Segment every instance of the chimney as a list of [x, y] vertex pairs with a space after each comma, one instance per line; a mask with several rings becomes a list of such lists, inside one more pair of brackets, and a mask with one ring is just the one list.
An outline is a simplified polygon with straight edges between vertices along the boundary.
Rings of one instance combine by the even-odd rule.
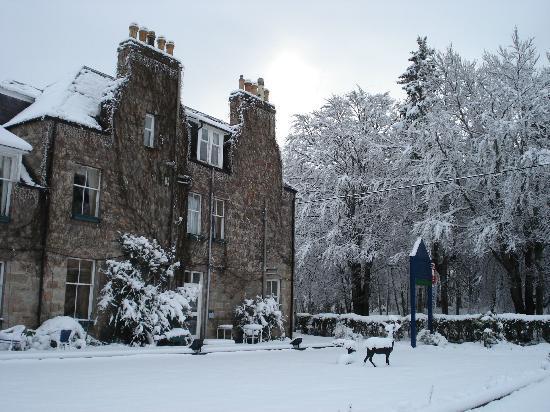
[[258, 85], [256, 83], [252, 83], [251, 88], [251, 93], [256, 96], [258, 95]]
[[147, 41], [146, 40], [147, 32], [147, 28], [143, 26], [139, 28], [139, 40], [143, 42]]
[[174, 42], [170, 40], [166, 42], [166, 52], [171, 55], [173, 55], [174, 48], [175, 46]]
[[243, 75], [241, 74], [239, 78], [239, 89], [244, 90], [245, 86], [245, 81]]
[[264, 82], [263, 78], [258, 78], [257, 84], [258, 84], [257, 90], [257, 94], [263, 101], [264, 97]]
[[154, 31], [148, 31], [147, 34], [146, 39], [147, 37], [147, 44], [154, 47], [155, 43], [155, 38], [156, 36]]
[[247, 79], [244, 81], [245, 91], [251, 93], [252, 91], [252, 81], [248, 79]]
[[166, 41], [165, 37], [161, 35], [157, 39], [157, 46], [160, 50], [164, 51], [165, 49]]
[[137, 34], [139, 29], [139, 27], [137, 23], [134, 22], [130, 24], [129, 29], [129, 36], [135, 39], [137, 38]]
[[269, 89], [265, 89], [264, 87], [264, 99], [262, 99], [266, 102], [269, 102]]

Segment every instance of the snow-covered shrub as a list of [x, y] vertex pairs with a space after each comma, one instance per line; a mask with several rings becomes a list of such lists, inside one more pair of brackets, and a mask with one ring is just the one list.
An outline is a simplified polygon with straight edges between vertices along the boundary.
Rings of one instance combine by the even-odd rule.
[[336, 326], [334, 330], [334, 337], [338, 339], [354, 340], [358, 340], [361, 339], [362, 335], [354, 332], [351, 328], [339, 322]]
[[98, 307], [101, 312], [106, 312], [109, 316], [109, 322], [114, 328], [114, 336], [126, 344], [154, 344], [173, 328], [184, 328], [186, 319], [191, 309], [190, 302], [197, 299], [197, 289], [190, 287], [182, 287], [169, 291], [169, 282], [180, 262], [174, 262], [174, 253], [165, 251], [156, 241], [124, 233], [119, 240], [125, 260], [120, 261], [108, 260], [104, 272], [107, 278], [107, 282], [101, 292]]
[[273, 330], [277, 330], [281, 337], [284, 337], [284, 320], [282, 312], [280, 311], [278, 303], [271, 297], [262, 298], [260, 295], [253, 299], [245, 299], [243, 303], [235, 308], [234, 325], [236, 329], [241, 331], [244, 325], [258, 324], [262, 326], [262, 340], [271, 340]]
[[482, 341], [484, 346], [488, 348], [489, 348], [498, 343], [500, 339], [499, 340], [499, 335], [489, 328], [487, 328], [483, 331], [482, 335], [481, 340]]
[[446, 338], [438, 332], [430, 333], [429, 329], [423, 329], [417, 334], [417, 338], [418, 342], [426, 345], [441, 346], [445, 346], [448, 342]]
[[80, 323], [71, 317], [65, 316], [58, 316], [47, 320], [33, 332], [29, 332], [27, 335], [27, 340], [28, 344], [31, 348], [44, 350], [47, 349], [59, 347], [60, 343], [60, 335], [62, 330], [71, 330], [71, 334], [69, 340], [69, 347], [80, 349], [86, 347], [86, 335]]

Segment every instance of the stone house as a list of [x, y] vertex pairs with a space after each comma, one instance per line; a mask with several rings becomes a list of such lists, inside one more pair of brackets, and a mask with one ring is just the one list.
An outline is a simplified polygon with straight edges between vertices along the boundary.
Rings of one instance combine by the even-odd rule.
[[247, 298], [271, 294], [278, 300], [286, 320], [287, 334], [291, 329], [293, 313], [294, 217], [295, 191], [283, 183], [281, 156], [275, 137], [275, 109], [261, 79], [256, 83], [239, 78], [239, 89], [229, 95], [230, 119], [229, 124], [181, 104], [182, 63], [173, 56], [174, 44], [161, 37], [155, 40], [155, 33], [131, 24], [129, 37], [119, 44], [116, 78], [86, 67], [42, 90], [13, 81], [0, 82], [0, 120], [6, 129], [32, 145], [33, 150], [21, 157], [26, 178], [10, 182], [11, 205], [0, 221], [0, 264], [2, 269], [0, 310], [2, 329], [20, 323], [32, 328], [50, 317], [65, 314], [76, 318], [100, 336], [106, 336], [108, 330], [102, 322], [95, 324], [97, 296], [105, 280], [101, 269], [107, 259], [121, 256], [117, 241], [120, 233], [131, 233], [157, 239], [165, 248], [174, 245], [182, 269], [174, 276], [174, 286], [197, 283], [202, 290], [189, 325], [195, 336], [216, 338], [219, 325], [231, 324], [235, 306]]

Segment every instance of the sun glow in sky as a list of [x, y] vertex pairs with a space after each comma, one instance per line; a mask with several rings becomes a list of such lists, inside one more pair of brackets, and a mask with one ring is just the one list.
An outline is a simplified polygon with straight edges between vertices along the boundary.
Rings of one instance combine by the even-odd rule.
[[182, 103], [227, 121], [229, 117], [228, 96], [237, 86], [240, 73], [252, 80], [263, 77], [277, 111], [277, 141], [283, 145], [290, 127], [293, 114], [308, 112], [321, 106], [330, 95], [348, 93], [358, 85], [369, 93], [388, 92], [400, 99], [403, 93], [395, 81], [406, 68], [410, 51], [416, 48], [416, 36], [427, 35], [430, 46], [442, 50], [452, 43], [455, 50], [468, 59], [479, 59], [485, 50], [496, 50], [499, 45], [508, 45], [515, 25], [523, 38], [534, 37], [542, 60], [550, 49], [550, 32], [547, 19], [550, 14], [549, 0], [464, 0], [459, 3], [430, 0], [415, 2], [400, 0], [386, 2], [359, 0], [340, 2], [329, 0], [306, 1], [282, 0], [275, 2], [209, 0], [202, 2], [164, 0], [96, 0], [2, 0], [0, 15], [0, 36], [7, 41], [0, 42], [0, 80], [13, 79], [42, 87], [59, 79], [61, 74], [83, 64], [111, 75], [115, 74], [117, 44], [128, 36], [128, 23], [135, 21], [176, 42], [175, 54], [185, 65], [182, 95]]

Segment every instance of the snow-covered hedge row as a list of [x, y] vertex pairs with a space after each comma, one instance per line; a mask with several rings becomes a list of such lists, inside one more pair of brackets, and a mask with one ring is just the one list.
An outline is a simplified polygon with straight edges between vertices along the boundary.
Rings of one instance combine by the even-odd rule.
[[[526, 344], [537, 343], [545, 341], [550, 343], [550, 315], [490, 314], [458, 315], [434, 315], [434, 330], [444, 336], [449, 342], [458, 343], [466, 342], [483, 341], [488, 334], [487, 329], [492, 331], [491, 336], [519, 344]], [[327, 313], [314, 315], [301, 313], [296, 316], [296, 326], [304, 333], [325, 336], [334, 336], [336, 325], [341, 324], [364, 336], [385, 336], [385, 332], [383, 322], [399, 320], [403, 325], [395, 335], [397, 341], [409, 336], [410, 332], [410, 316], [402, 317], [393, 315], [387, 316], [382, 315], [364, 316], [353, 314], [337, 314]], [[427, 329], [427, 316], [419, 313], [416, 320], [417, 330]]]

